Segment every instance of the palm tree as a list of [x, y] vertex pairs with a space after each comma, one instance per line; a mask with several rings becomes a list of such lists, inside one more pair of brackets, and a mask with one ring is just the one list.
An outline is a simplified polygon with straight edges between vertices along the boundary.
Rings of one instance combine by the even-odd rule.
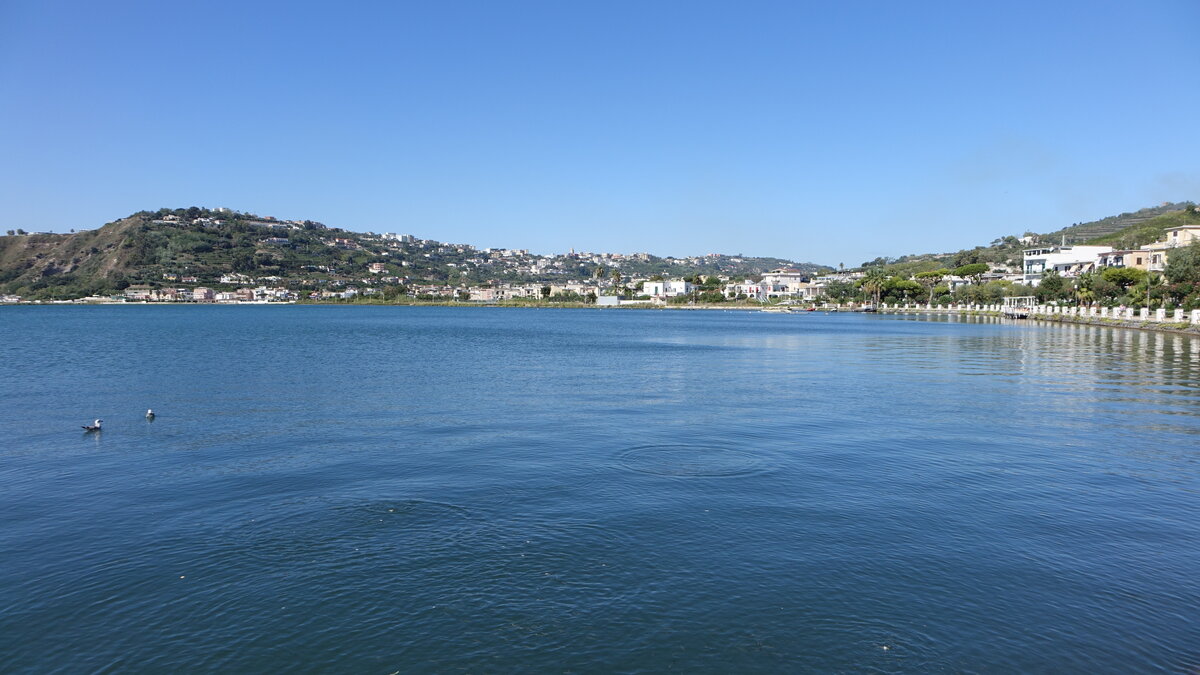
[[877, 309], [880, 301], [880, 296], [888, 277], [882, 268], [878, 267], [872, 267], [866, 274], [862, 280], [861, 285], [863, 289], [874, 297], [874, 304]]
[[1147, 290], [1147, 299], [1146, 306], [1148, 311], [1150, 309], [1151, 297], [1151, 290], [1159, 288], [1163, 283], [1163, 279], [1161, 275], [1156, 275], [1152, 273], [1149, 273], [1146, 280]]
[[1080, 287], [1075, 290], [1075, 294], [1078, 304], [1082, 306], [1086, 305], [1090, 305], [1094, 302], [1096, 295], [1092, 289], [1087, 287]]
[[1080, 275], [1076, 280], [1074, 291], [1077, 303], [1081, 305], [1090, 304], [1095, 300], [1095, 293], [1093, 288], [1096, 277], [1095, 271], [1089, 271]]

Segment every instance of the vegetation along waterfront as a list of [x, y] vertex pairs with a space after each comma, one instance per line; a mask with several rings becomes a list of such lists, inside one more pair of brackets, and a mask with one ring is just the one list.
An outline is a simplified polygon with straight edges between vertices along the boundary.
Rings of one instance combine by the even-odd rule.
[[1168, 204], [1047, 233], [1003, 236], [990, 244], [948, 254], [927, 254], [870, 260], [855, 268], [728, 254], [676, 258], [648, 254], [570, 252], [543, 256], [521, 249], [483, 248], [389, 233], [357, 233], [306, 220], [282, 220], [224, 209], [189, 208], [138, 213], [96, 229], [62, 234], [11, 231], [0, 239], [0, 300], [7, 302], [180, 302], [195, 303], [300, 302], [367, 304], [481, 304], [527, 306], [665, 306], [878, 305], [923, 304], [933, 307], [999, 304], [1006, 297], [1027, 296], [1052, 307], [1121, 308], [1190, 312], [1200, 307], [1200, 214], [1192, 202]]

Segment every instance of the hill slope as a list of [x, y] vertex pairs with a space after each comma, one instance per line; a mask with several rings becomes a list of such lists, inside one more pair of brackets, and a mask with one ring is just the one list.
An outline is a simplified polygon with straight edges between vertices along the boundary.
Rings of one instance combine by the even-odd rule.
[[1123, 229], [1088, 240], [1087, 244], [1108, 245], [1123, 249], [1134, 248], [1165, 239], [1165, 229], [1187, 225], [1200, 225], [1200, 215], [1193, 207], [1170, 212], [1131, 224]]
[[1041, 236], [1047, 241], [1060, 242], [1065, 235], [1068, 244], [1109, 238], [1114, 235], [1140, 226], [1167, 214], [1182, 212], [1195, 204], [1186, 202], [1165, 203], [1158, 206], [1141, 209], [1135, 212], [1122, 214], [1084, 223], [1075, 224]]
[[[375, 286], [425, 284], [476, 285], [494, 282], [550, 282], [588, 279], [613, 269], [626, 278], [659, 274], [670, 277], [700, 274], [710, 275], [753, 276], [777, 267], [794, 267], [815, 273], [831, 268], [809, 263], [795, 263], [784, 259], [718, 255], [677, 259], [649, 255], [579, 254], [540, 257], [524, 251], [477, 250], [471, 245], [393, 238], [332, 228], [310, 221], [282, 221], [266, 216], [193, 208], [137, 213], [94, 230], [68, 234], [43, 234], [0, 237], [0, 292], [35, 299], [64, 299], [116, 292], [136, 283], [156, 287], [200, 284], [220, 289], [254, 280], [297, 290], [360, 284]], [[221, 282], [231, 274], [243, 275], [238, 282]]]
[[[1200, 224], [1200, 215], [1194, 211], [1195, 203], [1187, 201], [1161, 205], [1085, 223], [1078, 223], [1047, 234], [1033, 235], [1036, 241], [1055, 245], [1065, 239], [1068, 244], [1083, 244], [1108, 245], [1120, 248], [1138, 246], [1163, 239], [1165, 228], [1186, 224]], [[981, 246], [952, 253], [933, 253], [908, 255], [898, 258], [883, 258], [865, 262], [864, 266], [886, 265], [891, 274], [908, 275], [941, 267], [953, 267], [980, 262], [1015, 267], [1021, 265], [1023, 249], [1029, 247], [1014, 236], [1004, 236], [993, 241], [987, 246]]]
[[110, 289], [133, 268], [131, 247], [127, 245], [133, 230], [141, 224], [141, 218], [131, 217], [107, 225], [99, 229], [67, 235], [45, 234], [0, 237], [0, 288], [12, 292], [19, 290], [34, 291], [61, 287], [73, 294], [85, 295]]

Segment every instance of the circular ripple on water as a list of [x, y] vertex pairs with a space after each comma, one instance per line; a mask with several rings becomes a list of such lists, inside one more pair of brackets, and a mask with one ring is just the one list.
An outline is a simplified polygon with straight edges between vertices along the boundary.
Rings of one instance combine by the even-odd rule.
[[494, 641], [497, 635], [508, 643], [528, 645], [566, 644], [580, 639], [597, 621], [612, 622], [632, 614], [643, 605], [646, 588], [655, 576], [657, 566], [636, 547], [636, 540], [629, 533], [600, 521], [588, 521], [571, 518], [537, 519], [499, 514], [490, 519], [487, 530], [452, 576], [433, 581], [442, 585], [436, 599], [437, 614], [456, 625], [454, 631], [484, 641]]
[[764, 465], [763, 457], [751, 452], [717, 445], [665, 444], [640, 446], [624, 450], [619, 457], [620, 465], [635, 472], [672, 477], [729, 477], [753, 474], [761, 470]]
[[453, 504], [417, 499], [354, 501], [318, 499], [285, 502], [249, 517], [224, 532], [220, 538], [222, 547], [237, 557], [282, 566], [293, 564], [341, 566], [356, 564], [373, 564], [390, 559], [434, 556], [459, 547], [478, 530], [478, 524], [467, 509]]

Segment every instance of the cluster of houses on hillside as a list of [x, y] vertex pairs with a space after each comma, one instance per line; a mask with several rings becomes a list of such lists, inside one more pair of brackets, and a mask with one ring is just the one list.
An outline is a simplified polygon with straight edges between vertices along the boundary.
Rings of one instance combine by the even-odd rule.
[[1053, 271], [1064, 277], [1073, 278], [1085, 273], [1108, 267], [1141, 269], [1150, 272], [1160, 272], [1165, 269], [1170, 252], [1174, 249], [1200, 240], [1200, 225], [1187, 225], [1167, 229], [1165, 239], [1134, 249], [1115, 249], [1110, 246], [1065, 246], [1029, 248], [1024, 251], [1024, 266], [1021, 282], [1031, 286], [1037, 286], [1046, 272]]
[[[308, 228], [317, 229], [326, 229], [324, 225], [315, 221], [281, 220], [271, 216], [263, 216], [243, 220], [244, 224], [276, 231], [300, 230]], [[218, 217], [184, 217], [174, 214], [168, 214], [150, 221], [155, 224], [176, 225], [189, 225], [215, 227], [221, 227], [226, 221]], [[233, 210], [226, 208], [219, 208], [215, 210], [218, 214], [234, 215]]]
[[[124, 291], [124, 300], [135, 302], [288, 302], [303, 297], [313, 299], [344, 299], [379, 293], [378, 282], [406, 284], [410, 296], [482, 302], [545, 298], [558, 296], [595, 299], [602, 304], [609, 304], [622, 287], [634, 289], [633, 293], [637, 301], [659, 303], [695, 293], [698, 289], [690, 280], [657, 278], [595, 279], [550, 284], [529, 282], [496, 282], [475, 286], [440, 284], [412, 285], [407, 278], [377, 276], [363, 280], [363, 287], [347, 286], [343, 281], [333, 284], [339, 287], [312, 291], [298, 291], [273, 286], [242, 287], [232, 291], [215, 291], [207, 287], [154, 289], [148, 286], [131, 286]], [[1024, 250], [1022, 270], [1012, 270], [1002, 266], [993, 266], [979, 281], [1005, 280], [1037, 287], [1046, 272], [1053, 271], [1067, 279], [1107, 267], [1129, 267], [1154, 272], [1163, 270], [1171, 250], [1200, 240], [1200, 224], [1167, 229], [1165, 240], [1134, 249], [1115, 249], [1109, 246], [1038, 246]], [[807, 302], [817, 301], [831, 282], [854, 283], [863, 277], [863, 272], [842, 272], [816, 276], [791, 268], [778, 268], [755, 280], [726, 279], [720, 291], [726, 298], [765, 301], [788, 299]], [[949, 276], [942, 281], [953, 288], [971, 283], [970, 279]], [[242, 275], [228, 275], [220, 281], [231, 284], [257, 281]], [[527, 256], [528, 251], [493, 251], [502, 258]], [[413, 243], [419, 241], [410, 235], [381, 235], [399, 242]], [[384, 263], [372, 263], [368, 272], [380, 276], [388, 270]], [[196, 278], [170, 275], [172, 281], [196, 283]], [[616, 260], [606, 255], [602, 259], [611, 264]]]
[[[544, 281], [504, 282], [497, 279], [485, 284], [422, 284], [394, 270], [397, 263], [369, 262], [365, 278], [355, 280], [311, 279], [289, 284], [277, 276], [255, 278], [242, 274], [227, 274], [219, 279], [221, 290], [199, 285], [203, 280], [183, 274], [162, 274], [173, 287], [155, 288], [148, 285], [130, 285], [117, 297], [105, 301], [227, 303], [291, 302], [300, 299], [344, 299], [380, 294], [388, 287], [402, 286], [412, 297], [483, 302], [561, 297], [594, 300], [600, 304], [613, 304], [626, 289], [636, 302], [663, 303], [701, 291], [690, 280], [611, 274], [596, 278], [548, 283]], [[1109, 267], [1164, 271], [1172, 250], [1200, 241], [1200, 224], [1167, 228], [1164, 239], [1135, 249], [1118, 249], [1108, 246], [1033, 246], [1024, 250], [1022, 268], [1014, 269], [992, 264], [987, 272], [972, 279], [949, 276], [940, 281], [953, 289], [970, 283], [1004, 280], [1036, 287], [1050, 270], [1067, 279]], [[387, 242], [387, 247], [405, 247], [408, 252], [422, 251], [425, 258], [457, 253], [458, 263], [500, 272], [520, 272], [528, 276], [579, 273], [581, 265], [599, 265], [611, 271], [621, 270], [623, 263], [650, 261], [649, 254], [611, 254], [571, 253], [558, 256], [539, 256], [520, 249], [475, 249], [468, 245], [447, 244], [406, 235], [367, 233], [365, 240]], [[788, 267], [773, 270], [753, 280], [721, 275], [720, 293], [728, 299], [818, 301], [833, 283], [856, 283], [864, 272], [841, 272], [819, 275]], [[307, 221], [279, 221], [265, 218], [252, 223], [283, 232], [325, 226]], [[353, 239], [333, 238], [322, 241], [336, 247], [358, 248], [362, 245]], [[699, 265], [704, 258], [658, 259], [667, 265]], [[0, 303], [21, 302], [21, 297], [0, 295]], [[334, 272], [326, 266], [309, 266], [315, 271]], [[178, 222], [179, 216], [165, 215], [163, 222]], [[219, 218], [203, 219], [219, 225]], [[712, 286], [706, 284], [703, 290], [712, 293]]]
[[153, 288], [147, 285], [131, 285], [124, 290], [122, 300], [129, 302], [185, 302], [208, 303], [241, 303], [284, 302], [297, 300], [297, 294], [285, 288], [272, 288], [261, 286], [254, 288], [245, 287], [230, 291], [219, 291], [203, 286], [192, 288]]
[[[673, 268], [706, 266], [718, 261], [723, 264], [738, 265], [746, 261], [744, 257], [713, 254], [701, 256], [656, 258], [648, 253], [606, 253], [580, 252], [572, 249], [567, 253], [545, 255], [532, 253], [527, 249], [497, 248], [477, 248], [468, 244], [454, 244], [419, 238], [409, 234], [367, 232], [359, 237], [363, 241], [383, 245], [386, 255], [404, 254], [410, 257], [414, 254], [430, 262], [443, 262], [446, 266], [464, 272], [476, 271], [487, 274], [535, 277], [558, 276], [578, 276], [583, 270], [600, 265], [610, 270], [620, 271], [633, 265], [655, 262], [662, 265], [662, 273], [666, 274]], [[413, 263], [405, 260], [394, 263], [401, 267], [411, 267]], [[387, 267], [380, 262], [379, 273]]]

